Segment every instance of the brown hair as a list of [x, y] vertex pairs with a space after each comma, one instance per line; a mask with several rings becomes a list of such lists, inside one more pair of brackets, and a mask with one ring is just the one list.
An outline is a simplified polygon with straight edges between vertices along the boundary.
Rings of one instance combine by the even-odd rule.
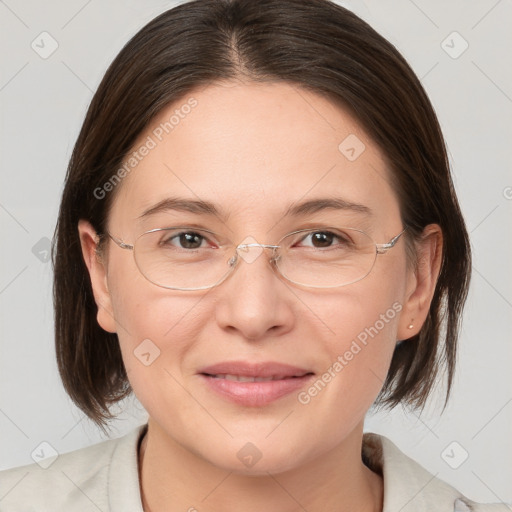
[[105, 332], [98, 324], [89, 274], [83, 259], [77, 227], [79, 219], [87, 219], [101, 235], [104, 231], [114, 192], [100, 200], [93, 192], [107, 182], [156, 113], [198, 87], [239, 78], [257, 82], [284, 81], [320, 94], [350, 110], [384, 154], [393, 176], [393, 185], [399, 197], [402, 218], [410, 241], [419, 238], [426, 224], [439, 223], [444, 237], [442, 264], [429, 314], [419, 334], [397, 345], [386, 380], [376, 403], [391, 408], [402, 402], [413, 407], [423, 407], [443, 365], [447, 368], [446, 406], [452, 385], [460, 319], [468, 288], [471, 263], [468, 236], [453, 187], [444, 141], [435, 112], [417, 77], [395, 47], [353, 13], [327, 0], [194, 0], [168, 10], [147, 24], [128, 42], [110, 66], [92, 100], [69, 163], [53, 245], [55, 322], [57, 363], [66, 390], [76, 405], [103, 429], [112, 414], [108, 407], [131, 393], [116, 334]]

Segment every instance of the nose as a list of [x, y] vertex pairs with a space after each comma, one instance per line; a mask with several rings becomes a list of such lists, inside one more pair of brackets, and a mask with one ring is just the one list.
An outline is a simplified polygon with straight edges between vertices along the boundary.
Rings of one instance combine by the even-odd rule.
[[272, 267], [269, 260], [272, 253], [272, 247], [253, 243], [238, 245], [236, 266], [230, 276], [216, 289], [217, 297], [215, 316], [218, 324], [223, 330], [236, 333], [249, 340], [258, 340], [266, 337], [284, 333], [292, 328], [294, 320], [292, 299], [293, 295]]

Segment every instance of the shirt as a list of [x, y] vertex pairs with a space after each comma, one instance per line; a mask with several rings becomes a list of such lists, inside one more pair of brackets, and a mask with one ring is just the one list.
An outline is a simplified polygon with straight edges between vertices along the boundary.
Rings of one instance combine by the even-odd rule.
[[[138, 466], [138, 446], [147, 429], [147, 423], [134, 429], [120, 438], [105, 441], [57, 456], [55, 460], [45, 459], [35, 463], [11, 469], [0, 471], [0, 512], [143, 512], [139, 485]], [[451, 486], [433, 475], [402, 452], [387, 437], [372, 433], [364, 433], [362, 447], [363, 459], [368, 466], [383, 477], [384, 491], [383, 512], [496, 512], [509, 509], [503, 504], [478, 504], [468, 499]]]

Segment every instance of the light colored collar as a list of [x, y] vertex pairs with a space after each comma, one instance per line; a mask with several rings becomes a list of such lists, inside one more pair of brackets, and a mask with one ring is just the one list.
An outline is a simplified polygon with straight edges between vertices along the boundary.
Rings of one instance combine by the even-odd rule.
[[405, 454], [387, 437], [373, 433], [363, 433], [363, 454], [370, 469], [382, 475], [384, 484], [384, 495], [383, 512], [430, 512], [434, 511], [459, 512], [476, 512], [496, 510], [501, 505], [482, 505], [468, 499], [456, 489], [429, 472], [418, 463]]

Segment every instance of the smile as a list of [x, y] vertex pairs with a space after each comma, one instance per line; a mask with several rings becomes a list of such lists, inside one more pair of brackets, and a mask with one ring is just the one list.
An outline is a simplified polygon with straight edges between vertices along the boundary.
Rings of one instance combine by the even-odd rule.
[[203, 368], [198, 372], [207, 389], [223, 399], [242, 406], [251, 407], [262, 407], [299, 390], [307, 384], [314, 375], [313, 371], [281, 363], [272, 362], [252, 363], [241, 361], [228, 361]]

